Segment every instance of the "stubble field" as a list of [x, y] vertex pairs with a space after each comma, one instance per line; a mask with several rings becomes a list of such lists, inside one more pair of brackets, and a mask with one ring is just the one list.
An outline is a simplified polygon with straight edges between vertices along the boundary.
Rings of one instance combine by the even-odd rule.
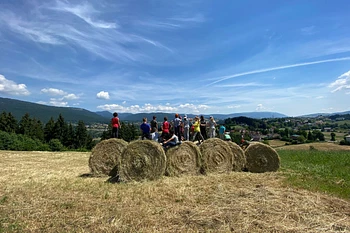
[[348, 199], [343, 199], [321, 193], [294, 188], [285, 183], [285, 169], [275, 173], [254, 174], [243, 172], [235, 172], [224, 174], [210, 174], [205, 176], [165, 177], [159, 180], [139, 183], [135, 182], [115, 184], [106, 183], [107, 177], [90, 177], [83, 174], [89, 173], [88, 160], [90, 153], [68, 152], [24, 152], [0, 151], [0, 232], [350, 232], [350, 203]]

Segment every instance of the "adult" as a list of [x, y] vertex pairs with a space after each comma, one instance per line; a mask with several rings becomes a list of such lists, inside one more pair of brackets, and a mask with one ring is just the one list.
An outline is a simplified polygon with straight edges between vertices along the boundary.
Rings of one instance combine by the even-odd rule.
[[201, 115], [200, 118], [200, 131], [204, 139], [207, 139], [207, 133], [206, 131], [207, 123], [203, 115]]
[[151, 127], [151, 133], [153, 133], [157, 131], [158, 131], [158, 124], [156, 118], [156, 116], [153, 116], [153, 118], [151, 122], [150, 121]]
[[175, 119], [174, 117], [173, 122], [174, 132], [176, 136], [177, 136], [180, 141], [181, 139], [181, 131], [180, 133], [181, 119], [180, 120], [179, 115], [177, 112], [175, 115]]
[[190, 140], [189, 136], [190, 126], [190, 122], [186, 115], [185, 115], [182, 122], [183, 127], [184, 131], [184, 140], [186, 141]]
[[215, 138], [215, 135], [216, 123], [213, 117], [211, 115], [208, 123], [209, 129], [209, 138]]
[[118, 117], [118, 113], [116, 112], [113, 113], [113, 118], [111, 119], [112, 131], [112, 138], [118, 138], [119, 129], [121, 128], [120, 121]]
[[220, 139], [225, 140], [225, 135], [224, 137], [225, 131], [226, 129], [224, 125], [222, 125], [224, 124], [220, 125], [219, 130], [219, 135]]
[[162, 126], [162, 135], [161, 133], [162, 140], [166, 140], [169, 139], [169, 135], [170, 123], [169, 124], [168, 119], [165, 115], [164, 120]]
[[[200, 128], [200, 121], [198, 116], [197, 115], [194, 119], [193, 128], [194, 126], [194, 132], [192, 141], [194, 142], [196, 139], [197, 138], [199, 144], [201, 144], [204, 140], [204, 139], [201, 133]], [[202, 142], [200, 141], [201, 139], [202, 141]]]
[[146, 139], [150, 139], [150, 135], [151, 127], [147, 122], [147, 118], [143, 118], [143, 122], [140, 126], [141, 131], [142, 135], [141, 138], [143, 141], [146, 137]]

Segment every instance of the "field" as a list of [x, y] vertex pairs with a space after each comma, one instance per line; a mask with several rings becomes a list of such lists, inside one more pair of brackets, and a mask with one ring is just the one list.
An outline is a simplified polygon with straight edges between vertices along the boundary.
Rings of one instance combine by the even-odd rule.
[[[338, 179], [339, 173], [329, 174], [329, 169], [333, 169], [333, 164], [329, 167], [315, 166], [319, 161], [302, 161], [303, 154], [310, 153], [310, 144], [282, 147], [278, 149], [281, 156], [282, 167], [279, 172], [259, 174], [247, 173], [210, 174], [206, 176], [166, 177], [156, 181], [139, 183], [135, 182], [116, 184], [106, 183], [107, 177], [89, 177], [88, 160], [90, 153], [66, 152], [22, 152], [0, 151], [0, 232], [350, 232], [350, 198], [331, 188], [326, 190], [301, 186], [300, 181], [310, 185], [309, 179], [327, 173], [331, 181], [348, 190], [349, 180]], [[314, 151], [350, 149], [329, 143], [312, 144]], [[347, 151], [334, 154], [346, 160]], [[349, 168], [348, 159], [340, 168], [340, 170]], [[338, 146], [331, 149], [326, 146]], [[318, 182], [323, 182], [321, 178]]]

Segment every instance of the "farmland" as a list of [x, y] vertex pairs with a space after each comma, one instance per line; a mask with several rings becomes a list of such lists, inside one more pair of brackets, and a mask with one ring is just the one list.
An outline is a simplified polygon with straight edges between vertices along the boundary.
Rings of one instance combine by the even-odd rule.
[[[333, 166], [337, 166], [336, 159], [332, 160], [333, 165], [328, 168], [317, 163], [330, 163], [330, 160], [304, 160], [304, 155], [310, 153], [310, 146], [316, 151], [342, 156], [340, 169], [346, 169], [349, 165], [348, 148], [330, 143], [314, 143], [309, 144], [286, 146], [278, 146], [282, 166], [279, 172], [258, 174], [243, 172], [236, 172], [220, 174], [209, 174], [204, 176], [164, 177], [159, 180], [139, 183], [135, 182], [116, 184], [106, 183], [107, 177], [89, 177], [88, 159], [91, 153], [75, 152], [34, 152], [0, 151], [0, 232], [350, 232], [350, 198], [340, 190], [349, 186], [348, 174], [330, 172]], [[326, 175], [335, 184], [329, 189], [318, 189], [317, 185], [310, 188], [312, 178]], [[316, 182], [327, 182], [319, 178]], [[304, 186], [300, 186], [300, 181], [304, 181]], [[304, 170], [315, 170], [308, 173]]]

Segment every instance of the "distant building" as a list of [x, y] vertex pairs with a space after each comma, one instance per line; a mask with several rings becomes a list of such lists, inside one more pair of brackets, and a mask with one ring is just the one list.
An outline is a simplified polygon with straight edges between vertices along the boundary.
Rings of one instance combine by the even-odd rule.
[[330, 127], [325, 127], [324, 130], [326, 132], [331, 132], [332, 130], [332, 128]]
[[345, 140], [348, 142], [350, 142], [350, 135], [346, 135], [348, 136], [345, 136]]

